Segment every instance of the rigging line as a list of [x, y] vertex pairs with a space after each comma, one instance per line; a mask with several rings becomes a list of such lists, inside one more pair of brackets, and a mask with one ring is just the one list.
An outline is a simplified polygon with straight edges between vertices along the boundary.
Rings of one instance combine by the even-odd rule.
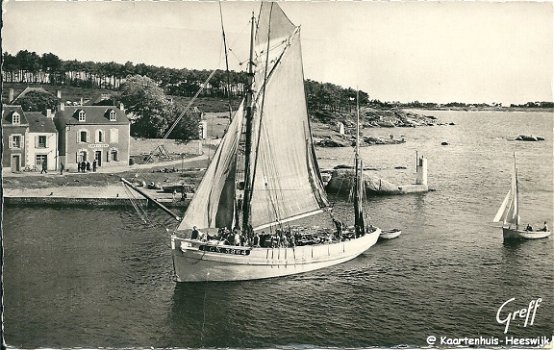
[[127, 185], [123, 184], [124, 189], [127, 194], [128, 197], [130, 202], [138, 215], [143, 222], [148, 225], [151, 225], [152, 223], [148, 218], [148, 217], [145, 211], [141, 208], [140, 208], [136, 202], [136, 198], [134, 195], [130, 190]]
[[167, 139], [171, 133], [188, 111], [199, 95], [204, 89], [205, 87], [214, 75], [217, 70], [215, 68], [204, 82], [191, 100], [190, 100], [185, 109], [179, 116], [175, 121], [167, 132], [162, 139]]
[[227, 89], [229, 108], [229, 120], [233, 119], [232, 118], [232, 111], [230, 87], [230, 76], [228, 58], [228, 52], [227, 48], [226, 37], [223, 22], [223, 17], [222, 12], [221, 1], [218, 1], [220, 14], [221, 25], [223, 40], [225, 56], [226, 71], [227, 79]]

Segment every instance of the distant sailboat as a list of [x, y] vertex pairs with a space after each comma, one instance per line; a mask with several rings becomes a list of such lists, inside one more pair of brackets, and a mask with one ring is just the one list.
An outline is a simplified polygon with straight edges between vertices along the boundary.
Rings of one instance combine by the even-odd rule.
[[514, 161], [511, 187], [496, 214], [492, 222], [502, 222], [503, 237], [505, 241], [510, 240], [537, 239], [548, 237], [551, 233], [549, 230], [532, 231], [520, 226], [521, 220], [519, 214], [519, 197], [518, 180], [515, 153], [514, 156]]
[[[318, 169], [306, 105], [300, 41], [300, 29], [289, 20], [276, 2], [262, 2], [255, 34], [254, 15], [251, 30], [248, 93], [233, 118], [179, 226], [171, 237], [172, 256], [176, 279], [180, 282], [249, 280], [290, 275], [332, 266], [353, 259], [375, 244], [381, 231], [364, 223], [362, 203], [362, 170], [361, 160], [356, 151], [356, 166], [357, 176], [354, 208], [355, 228], [345, 228], [337, 221], [337, 228], [329, 232], [326, 241], [322, 243], [323, 231], [314, 228], [287, 226], [293, 221], [329, 211], [329, 206]], [[271, 239], [271, 245], [260, 244], [261, 236], [267, 231]], [[199, 232], [208, 236], [196, 239]]]

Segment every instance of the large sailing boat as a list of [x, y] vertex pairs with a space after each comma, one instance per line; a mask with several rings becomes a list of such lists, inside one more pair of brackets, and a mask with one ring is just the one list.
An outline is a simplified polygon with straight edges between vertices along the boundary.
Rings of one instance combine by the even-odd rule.
[[503, 238], [505, 241], [510, 240], [515, 240], [536, 239], [545, 238], [549, 236], [551, 232], [545, 227], [545, 229], [537, 231], [533, 231], [529, 226], [525, 227], [519, 225], [521, 221], [519, 214], [519, 192], [517, 171], [515, 153], [514, 158], [512, 180], [511, 188], [508, 192], [503, 202], [493, 220], [493, 222], [502, 222]]
[[[356, 146], [356, 189], [354, 198], [355, 226], [346, 228], [338, 223], [323, 244], [320, 240], [322, 232], [315, 228], [308, 234], [300, 235], [299, 231], [310, 232], [289, 226], [293, 221], [316, 215], [330, 215], [329, 205], [320, 177], [313, 144], [306, 104], [300, 41], [300, 29], [289, 20], [277, 3], [262, 2], [256, 26], [253, 13], [251, 27], [248, 93], [235, 114], [180, 224], [171, 237], [172, 254], [176, 278], [178, 282], [251, 280], [296, 274], [332, 266], [355, 258], [376, 243], [380, 230], [364, 223], [362, 203], [362, 165]], [[224, 241], [223, 228], [242, 239], [243, 244], [237, 244], [236, 240]], [[272, 236], [271, 245], [260, 244], [260, 236]], [[200, 232], [206, 239], [192, 239]], [[286, 244], [281, 241], [289, 238]]]

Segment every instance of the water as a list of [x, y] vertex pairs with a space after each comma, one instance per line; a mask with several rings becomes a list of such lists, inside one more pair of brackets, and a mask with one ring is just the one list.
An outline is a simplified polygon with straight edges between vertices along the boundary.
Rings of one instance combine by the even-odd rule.
[[[413, 182], [416, 149], [429, 158], [429, 185], [438, 191], [419, 195], [369, 198], [366, 207], [374, 223], [384, 229], [399, 227], [405, 233], [398, 239], [377, 244], [357, 259], [341, 265], [307, 274], [268, 280], [228, 283], [177, 284], [173, 282], [168, 234], [161, 228], [154, 229], [138, 225], [133, 209], [4, 207], [4, 320], [6, 343], [18, 347], [112, 347], [135, 346], [176, 347], [329, 347], [392, 346], [402, 344], [425, 347], [427, 336], [472, 337], [503, 337], [504, 326], [495, 321], [497, 309], [508, 299], [517, 298], [506, 307], [506, 312], [527, 307], [532, 299], [542, 298], [533, 324], [523, 328], [523, 321], [514, 320], [507, 334], [519, 337], [553, 335], [554, 310], [552, 238], [507, 245], [503, 244], [500, 230], [488, 225], [510, 186], [512, 151], [517, 153], [521, 187], [522, 219], [536, 224], [553, 221], [552, 156], [552, 113], [432, 112], [443, 121], [454, 121], [458, 126], [406, 129], [366, 129], [366, 135], [387, 137], [391, 132], [404, 134], [408, 142], [401, 145], [367, 147], [362, 150], [366, 165], [381, 168], [383, 174], [399, 182]], [[351, 156], [348, 149], [319, 150], [322, 167]], [[544, 143], [507, 141], [520, 133], [546, 136]], [[346, 218], [348, 205], [336, 197], [336, 214]], [[155, 214], [157, 221], [168, 223], [162, 214]], [[408, 166], [407, 170], [393, 170], [398, 165]], [[450, 146], [439, 146], [446, 139]]]

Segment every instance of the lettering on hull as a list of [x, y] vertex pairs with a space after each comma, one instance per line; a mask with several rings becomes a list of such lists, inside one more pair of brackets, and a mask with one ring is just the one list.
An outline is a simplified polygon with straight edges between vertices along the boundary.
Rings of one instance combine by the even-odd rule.
[[225, 254], [239, 255], [243, 255], [245, 256], [250, 255], [250, 249], [230, 248], [218, 246], [205, 245], [201, 245], [197, 248], [201, 251], [211, 252]]

